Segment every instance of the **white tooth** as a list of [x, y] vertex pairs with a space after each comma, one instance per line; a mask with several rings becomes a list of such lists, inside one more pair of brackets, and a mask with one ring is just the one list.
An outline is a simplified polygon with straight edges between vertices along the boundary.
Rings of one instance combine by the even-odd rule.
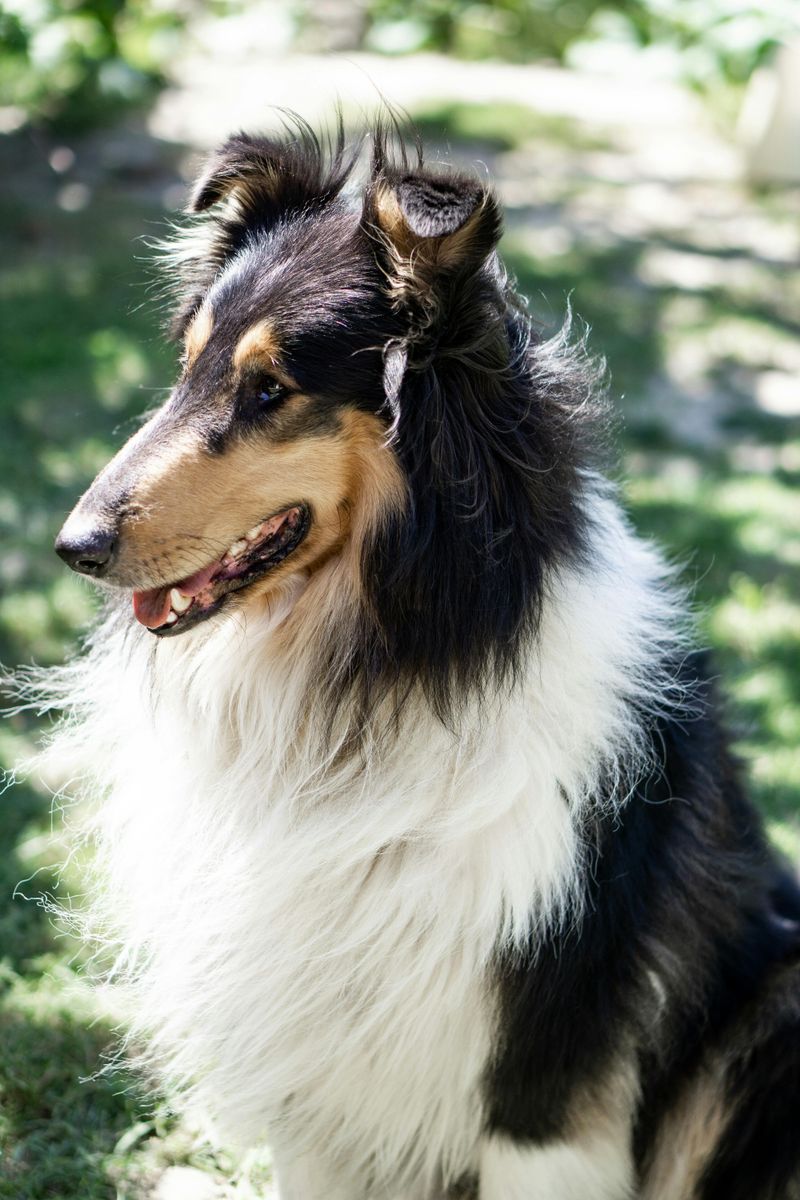
[[252, 528], [246, 535], [247, 541], [252, 541], [257, 539], [261, 533], [263, 523], [260, 523]]
[[176, 613], [181, 614], [185, 612], [191, 605], [192, 601], [192, 597], [183, 595], [176, 587], [170, 590], [170, 597], [171, 607]]
[[228, 552], [233, 557], [237, 557], [247, 550], [248, 546], [247, 541], [243, 539], [237, 541], [230, 546]]
[[177, 614], [171, 611], [168, 615], [166, 619], [165, 624], [170, 625], [174, 624], [178, 620]]

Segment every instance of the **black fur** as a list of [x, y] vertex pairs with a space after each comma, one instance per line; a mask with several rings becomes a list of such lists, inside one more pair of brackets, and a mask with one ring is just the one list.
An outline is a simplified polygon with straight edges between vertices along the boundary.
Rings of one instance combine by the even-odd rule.
[[448, 179], [409, 175], [401, 179], [397, 187], [397, 196], [402, 210], [413, 233], [425, 238], [438, 237], [456, 232], [472, 214], [482, 199], [481, 189], [477, 186], [470, 187], [463, 183], [459, 186]]
[[[536, 628], [545, 576], [551, 564], [583, 554], [585, 539], [579, 473], [590, 458], [589, 366], [576, 357], [570, 366], [541, 345], [494, 251], [502, 228], [493, 194], [465, 175], [430, 173], [400, 150], [392, 159], [385, 130], [376, 131], [372, 174], [361, 215], [339, 198], [353, 163], [340, 134], [329, 152], [302, 124], [295, 139], [282, 143], [239, 135], [221, 147], [195, 193], [194, 208], [209, 211], [214, 251], [188, 266], [188, 294], [179, 305], [176, 328], [181, 331], [206, 294], [210, 272], [235, 259], [238, 269], [214, 287], [215, 334], [174, 402], [182, 420], [193, 410], [204, 421], [209, 448], [218, 453], [242, 428], [242, 396], [221, 407], [230, 346], [264, 313], [278, 332], [284, 364], [305, 392], [316, 397], [316, 429], [328, 428], [337, 405], [363, 407], [385, 417], [408, 483], [408, 506], [376, 532], [365, 553], [363, 576], [368, 600], [347, 667], [336, 671], [337, 704], [357, 688], [366, 709], [391, 690], [399, 704], [412, 681], [420, 682], [441, 719], [452, 720], [464, 699], [490, 683], [513, 682], [516, 666]], [[382, 228], [378, 198], [392, 193], [404, 223], [400, 232]], [[217, 203], [233, 194], [233, 215]]]
[[698, 1200], [795, 1200], [800, 1194], [800, 1172], [798, 1168], [798, 1124], [800, 1108], [800, 956], [797, 947], [800, 910], [796, 910], [792, 961], [777, 977], [769, 993], [754, 997], [744, 1022], [736, 1053], [726, 1073], [726, 1097], [733, 1115], [710, 1163], [704, 1172]]
[[[294, 114], [286, 117], [286, 138], [256, 137], [243, 133], [228, 139], [210, 159], [193, 192], [189, 211], [199, 214], [213, 209], [214, 236], [205, 253], [193, 257], [178, 279], [178, 299], [172, 319], [173, 336], [180, 337], [220, 269], [258, 234], [268, 232], [286, 218], [320, 211], [340, 194], [352, 170], [358, 148], [348, 153], [341, 118], [333, 135], [326, 142], [319, 138], [307, 123]], [[220, 212], [219, 203], [232, 195], [234, 201]]]
[[[572, 1111], [594, 1095], [602, 1102], [602, 1085], [624, 1046], [635, 1046], [640, 1094], [633, 1134], [634, 1155], [641, 1175], [646, 1176], [653, 1144], [664, 1119], [679, 1102], [681, 1090], [709, 1055], [724, 1054], [725, 1042], [749, 1005], [754, 1005], [771, 974], [800, 954], [800, 890], [766, 845], [756, 813], [746, 799], [716, 716], [718, 708], [702, 656], [694, 655], [680, 669], [688, 700], [653, 724], [652, 741], [657, 770], [637, 784], [618, 816], [602, 818], [585, 832], [596, 848], [584, 881], [585, 893], [580, 912], [523, 956], [500, 955], [497, 969], [502, 1005], [502, 1038], [487, 1084], [490, 1128], [527, 1142], [545, 1143], [563, 1136]], [[800, 1042], [787, 1040], [788, 1058], [776, 1071], [778, 1029], [755, 1056], [766, 1061], [760, 1088], [746, 1061], [731, 1067], [731, 1078], [744, 1074], [738, 1133], [733, 1125], [709, 1174], [702, 1200], [779, 1196], [764, 1188], [770, 1175], [762, 1161], [747, 1184], [735, 1177], [747, 1128], [752, 1142], [757, 1126], [768, 1144], [783, 1148], [783, 1163], [799, 1169], [794, 1118], [776, 1108], [797, 1094]], [[782, 1084], [780, 1102], [763, 1094], [770, 1081]], [[664, 993], [656, 994], [647, 974], [656, 973]], [[784, 1024], [797, 1026], [799, 1004]], [[794, 1150], [787, 1158], [786, 1143], [794, 1138]]]
[[[360, 214], [340, 198], [353, 164], [340, 133], [328, 153], [302, 125], [293, 141], [234, 138], [215, 157], [195, 196], [195, 209], [208, 211], [215, 230], [211, 255], [194, 264], [176, 324], [182, 329], [222, 264], [238, 263], [214, 293], [216, 332], [177, 408], [208, 411], [208, 397], [224, 395], [226, 363], [222, 352], [265, 312], [275, 325], [285, 368], [314, 400], [298, 432], [306, 436], [334, 427], [343, 406], [358, 406], [383, 417], [408, 487], [408, 505], [375, 530], [363, 554], [365, 605], [344, 667], [336, 663], [337, 704], [357, 690], [366, 709], [391, 690], [397, 703], [418, 683], [441, 720], [457, 722], [460, 705], [489, 686], [510, 686], [536, 631], [548, 572], [587, 554], [590, 514], [582, 509], [583, 471], [596, 459], [595, 380], [587, 361], [540, 342], [495, 253], [502, 225], [492, 192], [468, 176], [430, 171], [401, 151], [392, 156], [386, 132], [378, 131], [370, 180]], [[794, 976], [780, 1003], [770, 996], [800, 949], [800, 891], [769, 850], [721, 728], [707, 665], [697, 656], [668, 667], [681, 695], [648, 727], [654, 767], [649, 777], [625, 780], [631, 799], [617, 810], [600, 794], [583, 834], [590, 853], [579, 904], [565, 922], [515, 955], [498, 948], [496, 971], [501, 1031], [485, 1084], [488, 1128], [529, 1145], [564, 1139], [583, 1108], [604, 1104], [604, 1087], [625, 1052], [638, 1097], [629, 1139], [641, 1181], [648, 1177], [666, 1119], [679, 1111], [687, 1086], [710, 1061], [717, 1063], [730, 1119], [695, 1200], [775, 1200], [800, 1178], [800, 1156], [785, 1107], [799, 1099], [798, 990]], [[232, 395], [209, 438], [240, 436], [249, 399]], [[267, 416], [281, 437], [281, 408]]]
[[[532, 336], [530, 323], [493, 251], [500, 234], [500, 218], [495, 199], [468, 179], [395, 173], [384, 165], [367, 200], [368, 228], [378, 223], [371, 208], [382, 187], [394, 190], [414, 241], [409, 256], [414, 272], [401, 274], [395, 304], [402, 330], [388, 361], [395, 419], [393, 443], [411, 491], [408, 511], [381, 530], [367, 553], [363, 573], [376, 623], [363, 631], [362, 662], [372, 673], [367, 682], [421, 681], [437, 714], [449, 720], [458, 701], [489, 683], [512, 681], [520, 655], [536, 628], [545, 573], [554, 561], [579, 556], [584, 546], [584, 516], [579, 507], [578, 473], [585, 462], [583, 428], [572, 419], [581, 394], [572, 375], [567, 388]], [[398, 248], [377, 237], [376, 247], [391, 281]], [[469, 236], [450, 254], [447, 240], [470, 222]]]
[[437, 712], [447, 720], [454, 702], [486, 683], [513, 679], [515, 667], [537, 624], [546, 569], [556, 560], [579, 555], [583, 546], [583, 515], [577, 505], [580, 444], [569, 427], [567, 400], [552, 380], [537, 388], [535, 377], [535, 347], [530, 345], [528, 324], [514, 312], [503, 311], [496, 282], [477, 278], [460, 293], [465, 307], [453, 306], [452, 323], [441, 329], [437, 355], [422, 367], [409, 363], [402, 386], [394, 444], [410, 487], [409, 510], [382, 529], [369, 548], [364, 565], [364, 577], [376, 619], [374, 629], [365, 631], [365, 649], [372, 636], [377, 657], [374, 679], [412, 678], [423, 683]]

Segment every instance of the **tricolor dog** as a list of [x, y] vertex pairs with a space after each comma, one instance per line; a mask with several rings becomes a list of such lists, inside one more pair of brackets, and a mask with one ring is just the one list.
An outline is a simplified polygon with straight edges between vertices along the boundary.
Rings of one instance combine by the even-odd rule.
[[727, 744], [706, 662], [692, 647], [682, 595], [655, 550], [635, 535], [597, 467], [599, 391], [586, 354], [565, 335], [542, 341], [497, 254], [502, 218], [495, 194], [476, 176], [426, 164], [379, 128], [364, 181], [342, 136], [319, 140], [301, 122], [278, 138], [234, 136], [211, 157], [194, 191], [190, 226], [170, 256], [183, 365], [171, 396], [99, 475], [60, 531], [57, 553], [108, 591], [109, 617], [54, 687], [72, 709], [61, 738], [80, 756], [99, 801], [95, 933], [120, 945], [117, 969], [133, 991], [130, 1051], [227, 1138], [272, 1147], [282, 1200], [785, 1200], [800, 1196], [800, 893], [766, 841]]

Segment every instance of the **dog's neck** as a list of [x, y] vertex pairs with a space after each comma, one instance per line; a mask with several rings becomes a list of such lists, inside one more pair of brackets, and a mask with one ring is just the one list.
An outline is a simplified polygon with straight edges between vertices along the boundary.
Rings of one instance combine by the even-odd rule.
[[[676, 643], [673, 596], [658, 558], [632, 536], [611, 499], [595, 500], [594, 555], [587, 564], [552, 574], [536, 639], [518, 683], [501, 693], [466, 699], [456, 727], [444, 726], [413, 687], [400, 711], [391, 695], [369, 715], [340, 702], [332, 712], [327, 663], [343, 657], [358, 612], [351, 565], [343, 558], [333, 559], [311, 577], [297, 576], [260, 608], [222, 618], [191, 637], [157, 642], [125, 618], [97, 638], [94, 652], [72, 669], [81, 686], [79, 731], [83, 731], [93, 769], [113, 788], [119, 780], [119, 762], [145, 787], [144, 775], [155, 771], [159, 787], [168, 776], [180, 807], [184, 791], [199, 805], [207, 795], [210, 812], [223, 793], [222, 811], [231, 815], [242, 803], [295, 815], [321, 804], [333, 814], [356, 810], [366, 794], [391, 796], [434, 773], [453, 773], [467, 758], [490, 779], [505, 730], [522, 721], [519, 734], [537, 762], [542, 786], [558, 787], [575, 813], [582, 810], [602, 778], [622, 774], [639, 752], [642, 714], [661, 707], [670, 684], [663, 671]], [[383, 818], [397, 835], [412, 835], [428, 821], [441, 822], [442, 793], [434, 788], [429, 810], [404, 803]], [[519, 751], [509, 744], [505, 750], [512, 759]]]
[[[584, 861], [582, 848], [593, 803], [623, 803], [629, 774], [645, 770], [642, 714], [667, 702], [663, 662], [675, 646], [673, 611], [661, 564], [627, 529], [612, 501], [597, 499], [594, 556], [585, 566], [554, 574], [524, 673], [512, 690], [466, 702], [457, 729], [438, 720], [420, 692], [412, 692], [396, 719], [378, 710], [357, 732], [343, 707], [332, 730], [319, 668], [350, 634], [352, 595], [343, 602], [343, 562], [332, 560], [311, 579], [298, 578], [259, 612], [221, 618], [199, 636], [157, 642], [123, 615], [96, 638], [94, 651], [67, 671], [64, 683], [76, 709], [72, 739], [102, 795], [93, 931], [125, 946], [122, 973], [138, 979], [135, 1009], [154, 1058], [179, 1083], [201, 1070], [204, 1107], [224, 1124], [231, 1112], [245, 1137], [258, 1138], [278, 1099], [318, 1089], [316, 1052], [297, 1058], [296, 1030], [323, 1029], [343, 995], [373, 995], [399, 1018], [416, 1013], [413, 980], [451, 960], [477, 990], [499, 943], [521, 943], [577, 912]], [[242, 1117], [242, 1080], [219, 1065], [250, 1061], [255, 1036], [261, 1038], [259, 1085]], [[340, 1035], [354, 1061], [365, 1052], [344, 1007]], [[258, 973], [257, 1028], [246, 980]], [[440, 1029], [432, 1026], [430, 1058], [435, 1067]], [[358, 753], [342, 753], [358, 731]]]

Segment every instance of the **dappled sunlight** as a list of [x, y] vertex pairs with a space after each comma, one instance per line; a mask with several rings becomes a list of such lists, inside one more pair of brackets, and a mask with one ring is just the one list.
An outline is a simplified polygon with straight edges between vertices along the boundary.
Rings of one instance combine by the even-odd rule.
[[[0, 143], [0, 166], [7, 184], [0, 206], [0, 359], [5, 370], [0, 412], [0, 663], [60, 662], [97, 618], [98, 595], [86, 581], [65, 572], [52, 551], [53, 538], [74, 501], [148, 410], [167, 397], [177, 358], [162, 338], [163, 315], [144, 238], [157, 238], [185, 199], [194, 153], [240, 124], [264, 127], [271, 103], [295, 105], [309, 118], [328, 117], [338, 91], [348, 117], [376, 110], [382, 91], [412, 112], [435, 156], [490, 174], [507, 209], [503, 251], [544, 337], [558, 330], [571, 303], [578, 334], [590, 326], [589, 348], [608, 362], [620, 487], [637, 528], [661, 544], [692, 590], [701, 638], [714, 652], [739, 750], [777, 846], [800, 858], [800, 325], [800, 193], [786, 188], [758, 194], [743, 185], [740, 159], [698, 97], [671, 80], [632, 81], [551, 66], [463, 62], [435, 53], [387, 59], [372, 51], [350, 55], [285, 55], [283, 45], [259, 46], [269, 26], [244, 14], [222, 21], [209, 13], [175, 61], [171, 84], [140, 121], [90, 135]], [[78, 976], [85, 953], [43, 908], [18, 898], [0, 907], [0, 1094], [0, 1152], [11, 1146], [10, 1179], [26, 1178], [25, 1199], [46, 1195], [95, 1200], [162, 1195], [205, 1177], [214, 1200], [268, 1197], [269, 1157], [238, 1162], [171, 1118], [164, 1103], [144, 1102], [123, 1075], [95, 1075], [114, 1036], [113, 996], [100, 1000]], [[53, 895], [66, 849], [51, 833], [51, 795], [22, 785], [0, 802], [0, 892]], [[0, 727], [0, 766], [31, 756], [37, 726], [22, 713]], [[74, 862], [58, 896], [81, 887]]]
[[[0, 353], [4, 366], [4, 387], [0, 402], [0, 534], [4, 547], [0, 568], [0, 661], [52, 661], [61, 658], [95, 611], [87, 590], [70, 588], [51, 549], [54, 537], [76, 498], [135, 427], [140, 413], [161, 401], [171, 380], [175, 354], [162, 342], [159, 309], [144, 304], [152, 272], [138, 238], [163, 226], [164, 215], [157, 201], [131, 204], [125, 185], [99, 187], [86, 211], [65, 213], [58, 207], [55, 192], [24, 186], [25, 172], [38, 181], [34, 166], [22, 164], [13, 181], [18, 201], [6, 201], [7, 215], [1, 234], [0, 298], [7, 302], [0, 333]], [[81, 163], [89, 153], [82, 151], [76, 157]]]
[[800, 373], [792, 373], [777, 371], [771, 371], [760, 374], [756, 381], [755, 392], [756, 403], [765, 412], [784, 417], [800, 417]]
[[76, 496], [107, 462], [112, 451], [110, 442], [88, 437], [74, 447], [47, 446], [43, 450], [39, 459], [44, 478], [56, 484], [70, 489]]
[[97, 992], [52, 953], [39, 960], [42, 981], [0, 972], [3, 1004], [0, 1010], [0, 1092], [4, 1098], [0, 1118], [0, 1144], [13, 1148], [4, 1165], [3, 1178], [8, 1186], [26, 1187], [25, 1196], [77, 1196], [82, 1200], [108, 1200], [109, 1196], [149, 1195], [166, 1165], [198, 1161], [220, 1168], [220, 1179], [230, 1163], [219, 1162], [197, 1137], [178, 1127], [164, 1107], [145, 1100], [140, 1086], [122, 1069], [109, 1067], [120, 1018], [104, 1010]]
[[7, 641], [35, 646], [35, 658], [39, 663], [61, 661], [72, 646], [77, 632], [86, 628], [97, 614], [98, 602], [96, 594], [87, 583], [63, 576], [49, 586], [31, 590], [18, 588], [0, 598], [0, 637]]
[[[759, 586], [747, 574], [735, 573], [730, 580], [730, 595], [719, 601], [707, 622], [709, 631], [716, 642], [735, 650], [745, 659], [768, 658], [772, 652], [784, 654], [790, 672], [795, 660], [794, 653], [800, 655], [800, 623], [796, 604], [792, 602], [787, 591], [776, 584]], [[787, 694], [777, 696], [778, 702], [790, 699]], [[800, 736], [800, 720], [794, 727]], [[796, 685], [795, 694], [800, 690]]]

